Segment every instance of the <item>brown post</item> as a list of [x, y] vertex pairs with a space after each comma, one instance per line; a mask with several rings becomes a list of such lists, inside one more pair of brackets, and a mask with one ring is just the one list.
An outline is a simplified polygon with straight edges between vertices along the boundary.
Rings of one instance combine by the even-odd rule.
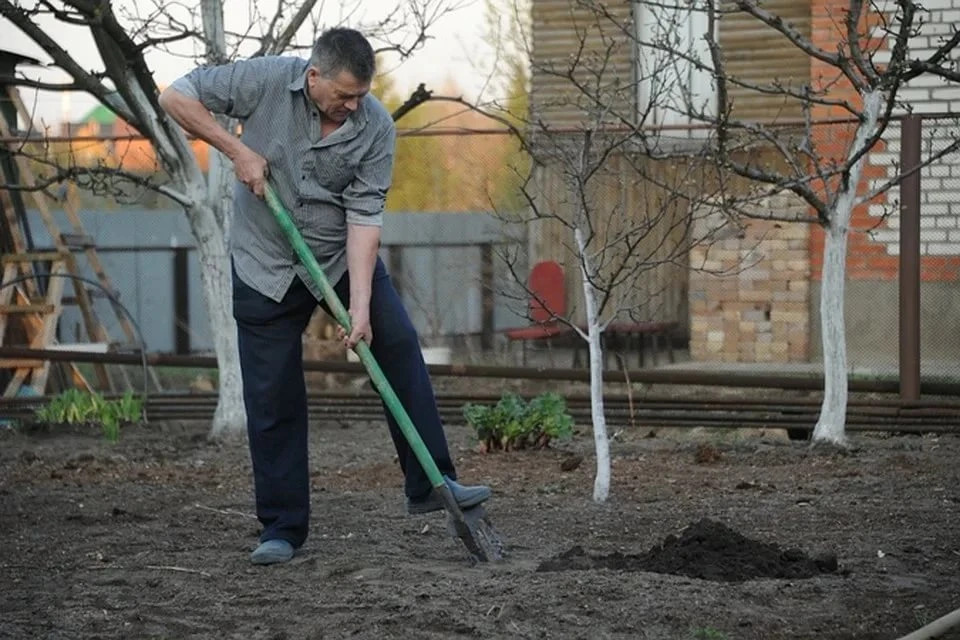
[[920, 237], [921, 171], [916, 169], [921, 163], [922, 141], [922, 118], [916, 114], [903, 118], [901, 132], [900, 167], [904, 176], [900, 182], [901, 207], [900, 212], [899, 301], [899, 353], [900, 397], [905, 400], [917, 400], [920, 396], [921, 369], [920, 364]]
[[179, 355], [189, 355], [192, 349], [191, 344], [189, 298], [189, 249], [185, 247], [175, 247], [173, 251], [173, 275], [174, 327], [174, 352]]
[[481, 348], [485, 351], [493, 350], [494, 346], [495, 302], [495, 289], [493, 244], [487, 243], [481, 246], [481, 284], [482, 318]]

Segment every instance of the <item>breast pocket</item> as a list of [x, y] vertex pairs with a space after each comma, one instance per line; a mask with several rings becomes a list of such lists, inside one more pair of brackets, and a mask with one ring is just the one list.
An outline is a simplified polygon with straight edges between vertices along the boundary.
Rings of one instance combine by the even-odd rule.
[[313, 172], [317, 182], [321, 188], [339, 196], [355, 177], [360, 164], [359, 153], [344, 147], [335, 145], [315, 151], [313, 162], [314, 166]]

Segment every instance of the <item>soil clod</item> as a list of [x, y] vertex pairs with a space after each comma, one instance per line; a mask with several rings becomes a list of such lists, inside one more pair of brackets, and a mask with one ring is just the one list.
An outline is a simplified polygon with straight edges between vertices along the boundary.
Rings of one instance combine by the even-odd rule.
[[750, 539], [721, 523], [708, 519], [703, 519], [685, 528], [680, 534], [667, 536], [663, 541], [642, 554], [625, 554], [617, 552], [606, 555], [589, 553], [579, 545], [539, 564], [538, 572], [574, 570], [609, 569], [625, 571], [642, 571], [678, 575], [714, 581], [737, 582], [760, 578], [791, 579], [804, 579], [838, 571], [838, 561], [834, 554], [809, 555], [797, 548], [782, 548], [777, 545]]

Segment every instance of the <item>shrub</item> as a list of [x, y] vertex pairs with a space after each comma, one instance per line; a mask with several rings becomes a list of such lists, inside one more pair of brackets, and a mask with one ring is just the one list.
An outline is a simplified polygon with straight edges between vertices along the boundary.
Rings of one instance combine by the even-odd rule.
[[497, 450], [517, 450], [531, 448], [539, 449], [548, 446], [552, 440], [568, 439], [573, 433], [573, 418], [567, 413], [565, 401], [559, 394], [552, 392], [543, 393], [527, 403], [516, 394], [507, 392], [494, 406], [469, 403], [464, 406], [463, 414], [468, 423], [474, 430], [482, 451], [487, 452]]

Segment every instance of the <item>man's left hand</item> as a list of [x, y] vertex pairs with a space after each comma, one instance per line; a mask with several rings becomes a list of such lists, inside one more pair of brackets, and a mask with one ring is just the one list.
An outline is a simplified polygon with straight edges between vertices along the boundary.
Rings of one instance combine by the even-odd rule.
[[350, 309], [349, 313], [351, 320], [351, 332], [348, 336], [342, 327], [338, 327], [338, 335], [348, 349], [353, 349], [362, 339], [368, 346], [372, 344], [373, 335], [368, 310], [362, 310]]

